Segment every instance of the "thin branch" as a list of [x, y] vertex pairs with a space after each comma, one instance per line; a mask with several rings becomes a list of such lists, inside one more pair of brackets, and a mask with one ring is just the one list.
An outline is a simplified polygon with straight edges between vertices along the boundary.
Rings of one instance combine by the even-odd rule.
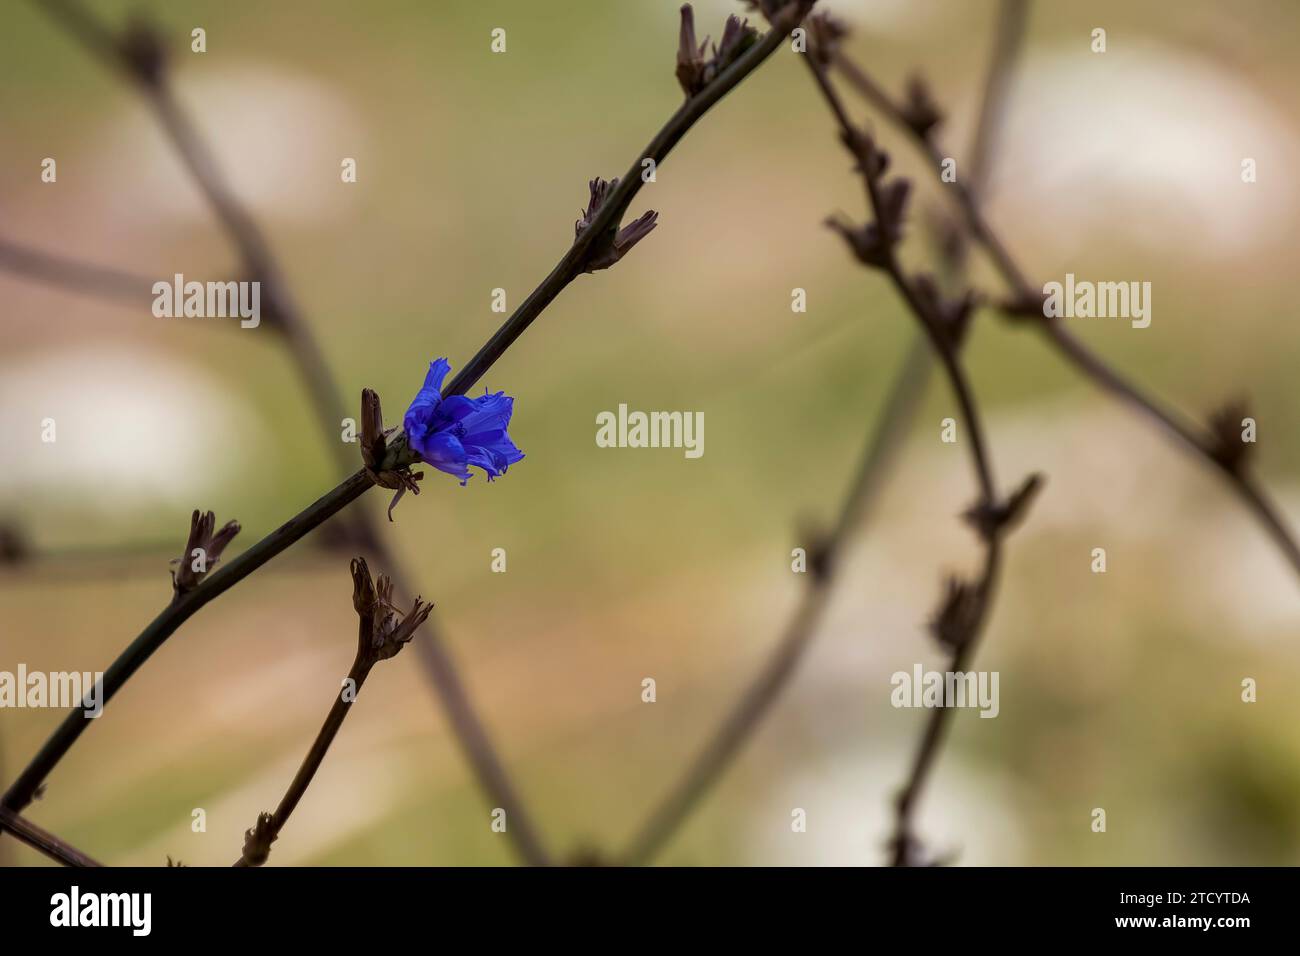
[[1252, 511], [1296, 572], [1300, 576], [1300, 547], [1294, 533], [1256, 477], [1249, 471], [1243, 459], [1222, 456], [1222, 442], [1212, 433], [1203, 433], [1175, 413], [1141, 392], [1096, 354], [1087, 348], [1056, 319], [1036, 324], [1062, 354], [1090, 379], [1142, 415], [1156, 422], [1179, 441], [1184, 448], [1217, 470], [1247, 507]]
[[423, 603], [417, 596], [410, 612], [402, 614], [393, 603], [391, 580], [381, 573], [377, 585], [371, 578], [368, 567], [363, 558], [355, 558], [350, 565], [354, 582], [353, 603], [358, 615], [358, 641], [354, 660], [340, 692], [336, 696], [324, 723], [273, 815], [261, 813], [254, 828], [246, 831], [244, 851], [234, 865], [238, 867], [260, 866], [266, 861], [271, 847], [309, 786], [371, 670], [379, 661], [393, 658], [413, 637], [415, 631], [428, 616], [433, 605]]
[[[1012, 77], [1023, 47], [1029, 11], [1029, 0], [1000, 0], [994, 39], [971, 140], [964, 181], [973, 201], [981, 203], [986, 200], [987, 179], [997, 139], [1000, 133], [1010, 91]], [[967, 247], [965, 230], [957, 230], [953, 234], [956, 243], [950, 252], [954, 267], [963, 268]]]
[[[642, 187], [641, 158], [653, 158], [659, 167], [673, 148], [704, 114], [771, 55], [812, 6], [811, 0], [797, 0], [778, 17], [777, 25], [716, 76], [705, 89], [685, 101], [643, 151], [557, 265], [447, 387], [444, 395], [463, 394], [473, 385], [573, 279], [582, 274], [595, 241], [617, 227], [629, 204]], [[363, 468], [262, 540], [206, 577], [195, 589], [173, 601], [110, 666], [104, 676], [104, 705], [187, 618], [365, 493], [374, 482]], [[69, 714], [0, 801], [2, 805], [17, 811], [29, 804], [35, 791], [84, 730], [85, 721], [77, 710]], [[78, 6], [59, 0], [52, 7], [57, 11], [73, 10], [73, 28], [100, 52], [104, 52], [103, 30], [90, 25]], [[414, 456], [399, 437], [390, 447], [394, 467], [413, 462]]]
[[[969, 232], [982, 245], [1013, 294], [1012, 302], [1002, 304], [1005, 312], [1032, 319], [1032, 324], [1044, 335], [1048, 342], [1086, 378], [1165, 430], [1189, 452], [1217, 470], [1264, 527], [1293, 570], [1300, 576], [1300, 546], [1292, 529], [1242, 459], [1236, 458], [1228, 465], [1220, 454], [1220, 444], [1214, 434], [1186, 419], [1137, 387], [1069, 332], [1058, 317], [1043, 316], [1041, 286], [1033, 286], [985, 216], [970, 185], [959, 177], [951, 186]], [[919, 131], [907, 118], [901, 107], [857, 64], [840, 50], [834, 56], [835, 69], [891, 122], [906, 132], [928, 159], [933, 172], [939, 175], [943, 154], [929, 131]]]
[[[168, 605], [112, 663], [103, 675], [103, 703], [105, 707], [128, 680], [176, 630], [198, 610], [255, 571], [359, 497], [373, 485], [365, 470], [361, 470], [244, 552], [218, 567], [189, 592], [176, 595]], [[36, 791], [91, 722], [79, 707], [69, 713], [0, 800], [0, 805], [19, 813], [30, 803]]]
[[[842, 76], [892, 123], [907, 133], [926, 156], [936, 175], [940, 172], [945, 155], [935, 140], [932, 128], [920, 129], [909, 117], [904, 108], [889, 97], [870, 75], [840, 49], [833, 52], [832, 66]], [[1029, 287], [1015, 262], [982, 216], [973, 190], [959, 177], [955, 184], [957, 201], [972, 232], [985, 247], [999, 269], [1018, 292]]]
[[832, 529], [807, 549], [809, 564], [804, 593], [778, 642], [761, 668], [682, 776], [630, 842], [621, 859], [628, 865], [645, 865], [653, 860], [729, 767], [788, 684], [818, 628], [836, 580], [849, 536], [860, 531], [882, 485], [890, 463], [901, 447], [914, 411], [924, 393], [932, 365], [928, 344], [919, 338], [911, 347], [875, 423], [859, 465]]
[[[946, 374], [966, 424], [972, 467], [980, 498], [966, 516], [977, 531], [984, 546], [984, 563], [974, 583], [951, 579], [930, 630], [952, 654], [951, 672], [960, 671], [972, 655], [988, 621], [1002, 563], [1003, 539], [1036, 491], [1041, 479], [1033, 475], [1006, 501], [999, 500], [980, 416], [967, 375], [957, 356], [974, 302], [969, 293], [961, 300], [944, 302], [935, 282], [909, 278], [896, 257], [909, 185], [905, 180], [884, 181], [888, 160], [868, 134], [853, 124], [826, 71], [837, 30], [823, 17], [812, 30], [818, 41], [804, 59], [839, 126], [843, 143], [855, 159], [864, 183], [874, 221], [858, 230], [831, 220], [864, 265], [885, 272], [923, 329]], [[909, 778], [898, 800], [895, 832], [890, 844], [893, 864], [908, 865], [919, 860], [920, 848], [912, 827], [913, 811], [953, 710], [945, 705], [932, 711]], [[924, 107], [913, 116], [932, 116]], [[926, 103], [919, 95], [915, 101], [922, 108]]]
[[0, 832], [9, 832], [17, 838], [53, 860], [66, 866], [79, 868], [98, 867], [102, 865], [70, 844], [45, 830], [18, 814], [4, 807], [0, 807]]
[[67, 289], [80, 294], [127, 303], [146, 301], [153, 283], [150, 278], [117, 269], [90, 264], [43, 252], [0, 238], [0, 269], [45, 285]]
[[[992, 507], [996, 499], [995, 485], [981, 421], [967, 377], [955, 354], [962, 329], [947, 328], [902, 269], [895, 252], [901, 224], [901, 207], [892, 210], [890, 200], [882, 195], [883, 156], [868, 135], [853, 124], [816, 53], [811, 50], [804, 59], [838, 123], [845, 146], [854, 155], [861, 173], [877, 229], [873, 246], [865, 255], [879, 259], [868, 264], [885, 272], [920, 324], [945, 370], [970, 434], [972, 465], [983, 505]], [[896, 180], [892, 185], [903, 187], [898, 191], [906, 197], [906, 181]]]
[[1029, 0], [1002, 0], [999, 6], [994, 43], [982, 92], [967, 165], [968, 190], [977, 198], [983, 195], [995, 143], [999, 133], [1009, 94], [1012, 77], [1022, 49], [1029, 11]]
[[445, 391], [449, 395], [465, 393], [528, 327], [548, 304], [581, 272], [592, 243], [618, 225], [643, 185], [643, 160], [653, 159], [656, 170], [686, 132], [709, 110], [779, 47], [812, 7], [814, 0], [795, 0], [782, 10], [769, 31], [699, 93], [688, 98], [633, 162], [590, 224], [543, 282], [534, 290], [515, 312], [453, 379]]
[[[0, 584], [11, 578], [36, 579], [55, 585], [78, 585], [93, 581], [113, 581], [141, 577], [157, 577], [160, 558], [170, 557], [175, 544], [145, 541], [131, 542], [119, 547], [64, 547], [40, 548], [23, 541], [21, 551], [9, 552], [5, 550], [4, 527], [0, 526]], [[294, 564], [275, 566], [276, 570], [315, 568], [327, 560], [334, 561], [341, 544], [321, 542], [314, 548], [311, 541], [293, 553]], [[347, 543], [355, 548], [355, 542]]]
[[[973, 204], [982, 195], [1003, 113], [1013, 71], [1021, 52], [1028, 13], [1028, 0], [1001, 0], [994, 46], [984, 84], [971, 145], [967, 189]], [[938, 708], [931, 713], [904, 786], [896, 801], [895, 827], [891, 838], [892, 864], [901, 865], [913, 861], [918, 854], [918, 841], [914, 834], [915, 810], [949, 724], [946, 708]], [[964, 672], [967, 657], [974, 651], [974, 641], [958, 648], [951, 658], [949, 669], [952, 673]], [[949, 262], [955, 272], [964, 270], [965, 243], [960, 243], [952, 252]], [[987, 566], [982, 581], [989, 582], [996, 571]], [[986, 559], [991, 565], [997, 558], [991, 547], [986, 553]]]

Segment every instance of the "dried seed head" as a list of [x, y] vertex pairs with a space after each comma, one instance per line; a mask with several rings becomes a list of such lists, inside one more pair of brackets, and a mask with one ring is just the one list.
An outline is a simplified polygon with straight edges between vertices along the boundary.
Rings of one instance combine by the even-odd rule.
[[274, 820], [271, 814], [263, 812], [259, 814], [254, 828], [245, 831], [242, 861], [249, 866], [261, 866], [268, 859], [271, 846], [278, 837], [278, 833], [274, 831]]
[[657, 211], [650, 210], [620, 229], [616, 235], [613, 243], [614, 257], [607, 262], [594, 263], [589, 261], [589, 271], [605, 268], [622, 258], [631, 248], [650, 233], [657, 225]]
[[[612, 181], [607, 181], [600, 177], [589, 180], [589, 200], [579, 219], [575, 223], [575, 239], [590, 227], [607, 198], [617, 187], [620, 180], [616, 177]], [[611, 231], [616, 228], [611, 226]]]
[[942, 121], [943, 115], [934, 98], [926, 81], [920, 75], [913, 75], [909, 80], [904, 101], [900, 109], [901, 118], [920, 138], [926, 138], [932, 129]]
[[825, 224], [842, 236], [857, 259], [865, 265], [875, 268], [887, 268], [891, 260], [893, 241], [883, 233], [877, 223], [870, 222], [856, 228], [845, 216], [834, 216], [826, 219]]
[[832, 217], [826, 223], [844, 237], [856, 257], [866, 265], [879, 268], [888, 267], [892, 259], [893, 247], [902, 237], [904, 219], [911, 188], [909, 180], [898, 178], [886, 183], [883, 176], [889, 167], [889, 155], [877, 147], [871, 134], [861, 129], [852, 128], [841, 132], [841, 139], [857, 159], [857, 170], [867, 179], [877, 220], [857, 229], [841, 217]]
[[370, 471], [379, 468], [385, 457], [387, 432], [384, 431], [380, 398], [374, 390], [365, 387], [362, 392], [361, 431], [361, 452], [364, 464]]
[[[581, 271], [587, 273], [592, 273], [609, 267], [622, 259], [633, 247], [653, 230], [657, 224], [657, 212], [652, 210], [647, 212], [619, 230], [617, 223], [612, 223], [601, 236], [597, 236], [587, 248]], [[608, 182], [598, 177], [589, 181], [589, 204], [575, 224], [575, 240], [591, 227], [604, 203], [611, 197], [619, 182], [618, 177]]]
[[928, 315], [934, 320], [947, 339], [950, 346], [956, 348], [961, 345], [969, 326], [969, 321], [974, 308], [980, 298], [972, 289], [965, 290], [961, 297], [954, 299], [944, 298], [935, 279], [930, 274], [920, 274], [912, 280], [914, 289]]
[[881, 186], [879, 192], [880, 207], [878, 217], [882, 231], [889, 239], [891, 243], [897, 242], [902, 235], [905, 212], [911, 188], [910, 180], [899, 178]]
[[1026, 514], [1029, 505], [1045, 482], [1045, 476], [1040, 473], [1031, 473], [1019, 488], [1013, 492], [1002, 502], [992, 506], [982, 502], [968, 509], [963, 516], [976, 530], [984, 540], [990, 540], [993, 536], [1011, 528]]
[[389, 449], [388, 438], [398, 429], [394, 428], [384, 429], [380, 399], [375, 391], [367, 388], [362, 393], [361, 430], [361, 454], [368, 477], [378, 486], [397, 490], [388, 507], [388, 518], [391, 523], [393, 510], [407, 490], [419, 495], [418, 482], [424, 478], [424, 472], [413, 473], [408, 465], [397, 467], [386, 467]]
[[890, 165], [890, 155], [878, 146], [871, 134], [864, 129], [855, 127], [841, 132], [840, 139], [857, 160], [856, 170], [868, 177], [874, 182], [878, 182]]
[[729, 16], [725, 24], [721, 40], [713, 45], [711, 56], [705, 56], [709, 38], [697, 44], [693, 11], [689, 3], [681, 7], [681, 21], [677, 54], [676, 76], [687, 97], [693, 96], [703, 90], [722, 72], [739, 58], [757, 39], [757, 31], [735, 16]]
[[747, 20], [742, 20], [733, 15], [729, 15], [725, 24], [721, 41], [714, 48], [712, 63], [713, 72], [710, 81], [732, 64], [750, 48], [759, 36], [757, 30], [750, 26]]
[[1249, 413], [1248, 405], [1244, 399], [1236, 399], [1227, 402], [1209, 415], [1209, 432], [1206, 444], [1208, 454], [1228, 472], [1238, 475], [1249, 460], [1253, 445], [1246, 437]]
[[154, 26], [138, 17], [129, 21], [119, 41], [118, 47], [123, 60], [131, 75], [146, 86], [158, 86], [166, 65], [165, 43]]
[[219, 529], [215, 529], [215, 513], [195, 510], [192, 514], [191, 527], [185, 550], [181, 557], [170, 562], [175, 566], [172, 572], [174, 589], [179, 595], [193, 590], [219, 562], [225, 549], [241, 529], [237, 521], [229, 521]]
[[676, 76], [682, 88], [688, 97], [692, 95], [705, 85], [705, 51], [708, 39], [697, 45], [695, 31], [693, 10], [690, 4], [684, 4], [680, 11], [681, 19], [677, 57]]
[[354, 591], [353, 598], [354, 608], [359, 615], [373, 613], [373, 607], [376, 601], [376, 594], [375, 587], [366, 562], [363, 557], [355, 557], [350, 564], [350, 569], [354, 583]]
[[385, 613], [377, 623], [373, 637], [371, 654], [374, 661], [385, 660], [394, 656], [408, 643], [413, 639], [415, 631], [423, 624], [431, 612], [433, 604], [423, 602], [418, 595], [409, 611], [404, 615], [394, 609]]
[[388, 575], [380, 573], [377, 582], [372, 581], [365, 559], [358, 557], [351, 561], [351, 571], [354, 583], [353, 603], [360, 620], [358, 657], [370, 666], [379, 661], [393, 657], [413, 638], [416, 630], [428, 618], [433, 606], [417, 597], [410, 611], [405, 614], [398, 610], [393, 600], [393, 585]]
[[822, 66], [830, 66], [839, 50], [843, 39], [850, 31], [845, 23], [828, 12], [823, 10], [812, 15], [808, 20], [808, 32], [810, 40], [808, 54], [814, 57], [816, 62]]
[[954, 652], [959, 651], [972, 638], [979, 611], [979, 593], [976, 586], [953, 575], [948, 578], [939, 608], [930, 622], [930, 630], [940, 644]]

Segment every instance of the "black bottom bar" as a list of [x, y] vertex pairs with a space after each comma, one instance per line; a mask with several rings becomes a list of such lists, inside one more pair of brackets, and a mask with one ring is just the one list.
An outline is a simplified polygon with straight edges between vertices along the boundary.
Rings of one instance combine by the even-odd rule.
[[861, 942], [901, 935], [928, 949], [957, 941], [1104, 937], [1145, 941], [1205, 939], [1226, 947], [1261, 929], [1279, 933], [1289, 926], [1297, 871], [1282, 869], [933, 869], [929, 870], [623, 869], [296, 869], [268, 867], [260, 870], [39, 868], [0, 870], [0, 921], [8, 952], [25, 952], [17, 945], [34, 937], [141, 939], [255, 945], [267, 941], [396, 943], [413, 938], [429, 945], [481, 939], [484, 943], [558, 941], [597, 934], [608, 942], [639, 938], [665, 946], [717, 937], [732, 944], [752, 936], [769, 942], [776, 931], [800, 934], [804, 945], [838, 936]]

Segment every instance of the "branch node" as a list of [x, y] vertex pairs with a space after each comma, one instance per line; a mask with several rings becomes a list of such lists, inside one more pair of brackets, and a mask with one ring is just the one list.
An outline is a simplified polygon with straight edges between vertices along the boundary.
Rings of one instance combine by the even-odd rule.
[[153, 24], [138, 17], [132, 17], [116, 44], [123, 63], [129, 74], [145, 87], [160, 88], [167, 61], [164, 42], [159, 32]]
[[926, 80], [919, 74], [913, 74], [909, 79], [904, 100], [899, 110], [900, 118], [919, 139], [928, 140], [931, 133], [943, 120], [944, 116], [933, 96]]
[[1225, 403], [1209, 415], [1209, 432], [1205, 447], [1206, 453], [1223, 469], [1233, 475], [1242, 475], [1253, 451], [1253, 445], [1243, 436], [1244, 421], [1249, 415], [1249, 408], [1244, 398], [1236, 398]]
[[195, 510], [192, 514], [190, 531], [185, 550], [180, 558], [171, 560], [174, 591], [179, 596], [195, 589], [213, 568], [218, 564], [225, 549], [242, 528], [234, 519], [215, 531], [215, 516], [212, 511], [202, 512]]
[[433, 607], [432, 603], [424, 602], [417, 596], [410, 611], [405, 613], [399, 611], [393, 602], [391, 579], [385, 574], [380, 574], [377, 581], [373, 581], [367, 564], [361, 556], [351, 561], [351, 571], [354, 582], [353, 602], [360, 619], [357, 660], [368, 669], [379, 661], [392, 658], [413, 638], [415, 630], [427, 619]]
[[968, 330], [973, 310], [979, 302], [979, 297], [974, 290], [967, 288], [958, 299], [944, 298], [934, 277], [928, 274], [919, 274], [912, 279], [912, 287], [931, 320], [943, 334], [950, 349], [954, 351], [962, 345]]
[[701, 92], [723, 71], [738, 59], [757, 41], [758, 31], [732, 14], [727, 18], [720, 42], [713, 45], [712, 56], [705, 56], [709, 40], [707, 36], [697, 46], [693, 10], [688, 2], [682, 6], [676, 69], [675, 74], [688, 99]]
[[263, 812], [258, 815], [255, 827], [245, 831], [245, 838], [240, 865], [251, 867], [261, 866], [267, 861], [272, 845], [278, 837], [278, 828], [276, 828], [272, 814]]
[[417, 483], [425, 477], [423, 472], [412, 472], [409, 466], [396, 464], [390, 461], [388, 439], [398, 429], [394, 428], [384, 429], [380, 398], [374, 390], [367, 388], [362, 391], [361, 434], [360, 442], [362, 457], [367, 476], [378, 486], [396, 491], [388, 507], [388, 521], [393, 522], [392, 511], [408, 490], [417, 496], [420, 490]]
[[929, 623], [929, 629], [939, 643], [954, 653], [961, 651], [973, 637], [980, 619], [981, 605], [981, 593], [978, 585], [953, 575], [946, 580], [944, 592], [938, 609]]
[[1011, 528], [1022, 519], [1032, 501], [1045, 481], [1045, 476], [1040, 473], [1031, 473], [1022, 484], [1003, 501], [998, 503], [981, 501], [966, 511], [963, 516], [976, 530], [984, 541], [990, 541]]
[[808, 30], [809, 38], [808, 53], [820, 67], [830, 67], [839, 50], [843, 39], [850, 33], [847, 25], [828, 11], [822, 10], [808, 18]]
[[835, 554], [833, 533], [821, 528], [815, 528], [805, 531], [803, 538], [808, 541], [807, 549], [808, 571], [816, 585], [824, 585], [830, 582], [834, 569]]
[[[657, 224], [657, 211], [650, 210], [620, 229], [617, 221], [613, 221], [603, 235], [596, 236], [587, 249], [578, 271], [585, 273], [591, 273], [608, 268], [622, 259], [637, 243], [651, 232]], [[575, 223], [575, 241], [590, 227], [604, 203], [610, 199], [621, 181], [616, 177], [610, 182], [598, 177], [589, 181], [589, 204]]]

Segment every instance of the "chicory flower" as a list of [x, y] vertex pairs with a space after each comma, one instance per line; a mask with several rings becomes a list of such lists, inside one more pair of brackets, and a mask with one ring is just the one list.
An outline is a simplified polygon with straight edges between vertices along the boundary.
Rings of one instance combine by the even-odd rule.
[[469, 466], [480, 467], [490, 480], [506, 473], [508, 467], [525, 457], [506, 432], [512, 412], [513, 399], [502, 392], [485, 394], [475, 398], [458, 395], [442, 398], [442, 384], [451, 367], [446, 357], [431, 363], [424, 384], [405, 413], [404, 426], [409, 446], [428, 464], [459, 479], [464, 486], [471, 476]]

